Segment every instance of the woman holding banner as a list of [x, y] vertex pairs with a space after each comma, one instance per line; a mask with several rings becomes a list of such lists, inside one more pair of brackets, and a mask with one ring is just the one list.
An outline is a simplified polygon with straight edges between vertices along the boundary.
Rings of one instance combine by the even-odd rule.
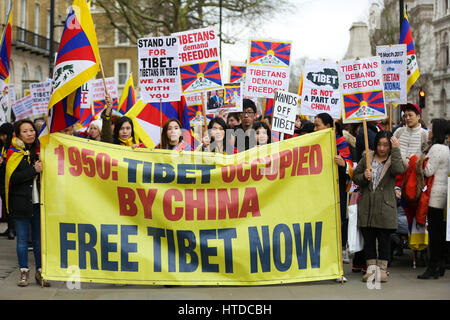
[[157, 148], [161, 149], [176, 150], [180, 151], [186, 149], [187, 145], [183, 140], [182, 126], [179, 120], [173, 118], [169, 118], [163, 126], [161, 134], [161, 141]]
[[[361, 280], [366, 281], [378, 274], [380, 282], [387, 282], [387, 267], [390, 254], [390, 236], [397, 228], [398, 218], [397, 220], [396, 197], [394, 189], [397, 175], [403, 173], [405, 169], [403, 163], [401, 156], [398, 139], [392, 136], [391, 131], [381, 131], [376, 134], [374, 142], [375, 151], [370, 151], [368, 155], [364, 153], [355, 170], [353, 180], [360, 188], [361, 196], [358, 205], [358, 226], [362, 233], [364, 240], [364, 250], [366, 257], [367, 266], [367, 271]], [[371, 165], [371, 169], [367, 169], [366, 164], [366, 157], [369, 157], [369, 162]], [[378, 242], [378, 256], [377, 253], [377, 240]], [[376, 269], [380, 270], [379, 274]]]
[[261, 145], [270, 144], [271, 142], [271, 136], [272, 134], [270, 128], [267, 124], [267, 123], [262, 121], [258, 121], [253, 124], [253, 128], [255, 131], [256, 143], [257, 145]]
[[129, 117], [123, 116], [117, 122], [114, 128], [113, 137], [113, 143], [125, 146], [129, 146], [133, 149], [140, 147], [145, 147], [143, 144], [136, 141], [134, 129], [133, 122]]
[[[335, 125], [336, 129], [336, 138], [337, 154], [335, 157], [335, 162], [338, 166], [339, 182], [340, 204], [341, 219], [342, 241], [342, 247], [344, 258], [344, 262], [349, 263], [346, 253], [347, 237], [348, 232], [347, 203], [347, 192], [350, 188], [350, 184], [353, 174], [353, 165], [348, 144], [343, 136], [342, 127], [338, 121]], [[314, 120], [314, 131], [324, 130], [333, 127], [333, 119], [328, 113], [319, 113]]]
[[[432, 278], [436, 279], [440, 276], [444, 276], [445, 270], [445, 260], [444, 256], [446, 225], [444, 219], [444, 209], [447, 205], [448, 185], [448, 175], [450, 171], [450, 154], [448, 146], [445, 145], [446, 139], [446, 135], [449, 134], [449, 125], [447, 119], [433, 119], [431, 122], [431, 127], [429, 131], [429, 138], [431, 142], [431, 146], [426, 153], [428, 160], [424, 170], [424, 174], [427, 178], [434, 175], [434, 180], [431, 189], [427, 216], [430, 248], [430, 254], [428, 266], [426, 270], [423, 274], [416, 276], [420, 279], [428, 279]], [[447, 212], [447, 218], [450, 217]]]
[[46, 281], [42, 279], [41, 272], [41, 238], [40, 207], [40, 174], [43, 169], [42, 163], [39, 158], [39, 146], [36, 137], [36, 131], [33, 123], [29, 120], [20, 120], [15, 125], [14, 131], [16, 136], [12, 141], [10, 149], [8, 151], [5, 177], [6, 195], [6, 203], [9, 214], [14, 218], [17, 238], [17, 252], [20, 270], [20, 278], [18, 282], [18, 286], [27, 286], [29, 280], [28, 257], [28, 244], [30, 229], [36, 268], [35, 278], [38, 284], [47, 287], [51, 285]]
[[202, 140], [201, 150], [204, 151], [210, 151], [210, 152], [226, 154], [228, 153], [233, 154], [233, 147], [226, 139], [226, 132], [229, 128], [223, 119], [219, 117], [215, 117], [209, 122], [208, 127], [209, 135], [205, 134]]

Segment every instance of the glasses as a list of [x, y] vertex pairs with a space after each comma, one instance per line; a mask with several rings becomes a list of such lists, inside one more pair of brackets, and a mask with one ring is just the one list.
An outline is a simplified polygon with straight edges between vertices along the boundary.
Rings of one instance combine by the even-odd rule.
[[248, 112], [246, 111], [241, 114], [244, 116], [251, 116], [255, 114], [255, 112]]

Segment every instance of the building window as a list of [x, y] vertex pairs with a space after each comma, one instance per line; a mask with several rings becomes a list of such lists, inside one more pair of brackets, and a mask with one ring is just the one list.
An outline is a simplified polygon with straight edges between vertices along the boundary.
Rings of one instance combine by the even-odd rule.
[[123, 87], [125, 84], [128, 78], [130, 71], [130, 60], [115, 60], [115, 76], [118, 87]]
[[[127, 36], [122, 32], [117, 29], [115, 29], [115, 45], [129, 45], [130, 43], [130, 42]], [[125, 28], [128, 33], [128, 27], [125, 27]]]
[[39, 82], [42, 82], [42, 70], [40, 66], [37, 66], [35, 70], [35, 80]]

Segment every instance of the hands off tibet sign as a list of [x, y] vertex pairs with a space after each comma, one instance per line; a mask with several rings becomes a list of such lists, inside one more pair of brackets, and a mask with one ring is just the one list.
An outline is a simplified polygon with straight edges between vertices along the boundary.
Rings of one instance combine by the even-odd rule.
[[382, 46], [376, 46], [376, 54], [381, 57], [381, 61], [382, 67], [384, 84], [385, 100], [392, 103], [403, 104], [407, 103], [407, 69], [406, 44], [398, 44], [400, 45]]
[[328, 113], [333, 118], [338, 120], [341, 116], [341, 102], [339, 90], [339, 80], [338, 71], [336, 63], [328, 61], [318, 61], [306, 60], [304, 76], [301, 105], [301, 115], [315, 116], [321, 113]]
[[340, 88], [343, 104], [343, 123], [356, 123], [364, 120], [371, 121], [385, 119], [387, 115], [384, 98], [384, 90], [381, 66], [381, 59], [378, 55], [377, 57], [364, 58], [359, 60], [344, 61], [339, 64]]
[[278, 90], [275, 94], [274, 104], [274, 108], [272, 124], [272, 130], [283, 133], [292, 135], [294, 132], [294, 128], [296, 117], [298, 113], [298, 102], [300, 97], [298, 95], [287, 92], [278, 92]]
[[178, 44], [177, 37], [171, 36], [165, 37], [157, 37], [138, 39], [139, 59], [140, 90], [142, 100], [147, 103], [158, 102], [162, 102], [179, 101], [181, 96], [180, 76], [179, 73]]
[[221, 75], [221, 70], [218, 47], [218, 40], [216, 31], [211, 28], [204, 28], [180, 33], [172, 34], [178, 38], [179, 42], [178, 53], [179, 51], [181, 88], [182, 94], [203, 91], [209, 91], [217, 89], [223, 89], [223, 85]]

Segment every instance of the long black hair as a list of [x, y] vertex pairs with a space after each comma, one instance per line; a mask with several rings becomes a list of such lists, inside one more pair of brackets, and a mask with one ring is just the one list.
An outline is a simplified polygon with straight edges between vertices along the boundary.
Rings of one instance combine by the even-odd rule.
[[131, 135], [133, 143], [136, 143], [134, 135], [134, 128], [132, 119], [126, 116], [122, 116], [117, 122], [114, 128], [113, 137], [113, 143], [116, 144], [120, 144], [119, 136], [119, 132], [122, 126], [125, 122], [129, 122], [132, 130]]
[[431, 144], [444, 144], [446, 139], [447, 134], [449, 134], [449, 123], [446, 119], [440, 118], [436, 118], [431, 121], [432, 125], [432, 135]]
[[[209, 122], [208, 126], [208, 130], [210, 131], [215, 123], [219, 124], [223, 129], [224, 130], [223, 145], [223, 151], [226, 152], [231, 146], [227, 140], [226, 141], [227, 134], [226, 136], [227, 130], [229, 128], [226, 122], [220, 117], [215, 117]], [[209, 136], [211, 137], [211, 151], [214, 151], [215, 149], [216, 143], [214, 143], [214, 139], [209, 132]]]
[[375, 136], [374, 143], [374, 152], [376, 155], [377, 151], [377, 147], [379, 142], [382, 138], [386, 138], [388, 140], [390, 147], [391, 150], [392, 148], [392, 146], [391, 139], [393, 135], [391, 131], [387, 130], [381, 130], [383, 131], [379, 131]]
[[253, 130], [258, 131], [256, 130], [262, 127], [262, 128], [266, 129], [267, 134], [268, 138], [267, 144], [270, 144], [271, 142], [271, 131], [269, 127], [266, 122], [262, 121], [258, 121], [253, 124]]
[[14, 127], [11, 123], [5, 122], [7, 123], [3, 123], [0, 127], [0, 134], [4, 134], [6, 135], [6, 139], [5, 143], [1, 142], [0, 143], [5, 149], [6, 150], [8, 150], [10, 146], [14, 131]]

